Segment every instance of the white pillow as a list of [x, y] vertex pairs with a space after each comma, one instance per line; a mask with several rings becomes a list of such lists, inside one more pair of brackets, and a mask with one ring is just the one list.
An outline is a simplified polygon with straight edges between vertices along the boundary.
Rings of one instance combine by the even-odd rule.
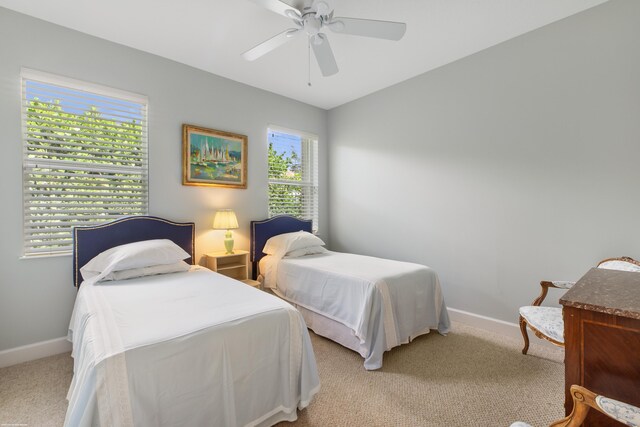
[[130, 269], [117, 271], [113, 271], [102, 278], [101, 281], [112, 281], [123, 280], [140, 277], [189, 271], [188, 270], [192, 267], [184, 261], [178, 261], [180, 262], [169, 264], [164, 264]]
[[310, 233], [303, 231], [286, 233], [271, 237], [266, 243], [263, 249], [264, 254], [279, 256], [280, 258], [289, 252], [299, 249], [315, 246], [324, 246], [325, 244], [320, 238]]
[[321, 246], [314, 246], [310, 247], [304, 248], [294, 250], [287, 253], [283, 258], [293, 258], [300, 257], [308, 255], [321, 254], [329, 252], [328, 250]]
[[103, 252], [96, 256], [80, 269], [81, 274], [85, 280], [98, 276], [106, 277], [111, 272], [159, 265], [174, 264], [189, 257], [189, 254], [169, 239], [156, 239], [131, 243], [114, 247]]

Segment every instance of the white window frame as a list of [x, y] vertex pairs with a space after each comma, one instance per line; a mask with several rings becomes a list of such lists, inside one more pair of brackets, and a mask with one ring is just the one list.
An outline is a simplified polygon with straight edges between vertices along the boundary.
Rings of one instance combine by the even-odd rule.
[[[108, 87], [34, 70], [23, 68], [21, 72], [21, 100], [23, 167], [23, 258], [71, 254], [72, 227], [80, 225], [94, 225], [115, 219], [123, 212], [142, 215], [148, 214], [149, 181], [148, 176], [148, 97]], [[86, 98], [78, 98], [80, 103], [89, 105], [92, 94], [110, 98], [113, 105], [120, 101], [141, 104], [142, 115], [139, 141], [134, 154], [123, 154], [123, 144], [114, 144], [113, 152], [131, 162], [134, 166], [117, 165], [86, 161], [86, 157], [73, 157], [72, 150], [84, 151], [92, 143], [91, 139], [97, 134], [89, 128], [82, 129], [83, 123], [78, 120], [77, 136], [65, 137], [66, 146], [60, 145], [57, 152], [53, 148], [47, 152], [68, 157], [63, 159], [34, 158], [29, 146], [29, 140], [33, 141], [33, 132], [27, 132], [33, 126], [27, 126], [29, 102], [27, 98], [27, 82], [35, 82], [86, 93]], [[86, 197], [87, 201], [103, 203], [104, 209], [96, 214], [90, 214], [88, 210], [83, 212], [82, 202], [75, 206], [66, 206], [65, 196], [80, 198]], [[60, 205], [54, 215], [43, 198], [54, 197], [58, 194]], [[82, 189], [71, 188], [68, 182], [71, 175], [76, 176]], [[119, 187], [125, 193], [130, 191], [132, 195], [130, 200], [112, 192]], [[54, 237], [49, 240], [36, 237], [37, 232], [54, 234], [60, 238]], [[121, 197], [125, 203], [109, 211], [109, 200], [116, 206]], [[90, 192], [101, 190], [106, 194], [97, 196]], [[56, 129], [53, 125], [43, 125], [44, 130]], [[141, 181], [139, 185], [130, 186], [130, 180]], [[44, 241], [51, 241], [49, 245], [33, 246]], [[36, 205], [43, 209], [33, 214]], [[105, 146], [101, 146], [101, 154], [104, 155]], [[127, 135], [122, 132], [118, 130], [118, 135]], [[113, 202], [116, 195], [118, 200]]]
[[[319, 202], [318, 153], [319, 139], [317, 135], [307, 132], [295, 130], [275, 125], [269, 125], [267, 129], [267, 147], [269, 143], [269, 133], [273, 131], [297, 136], [302, 139], [301, 155], [302, 173], [302, 181], [289, 180], [283, 179], [272, 179], [268, 177], [268, 184], [277, 184], [297, 186], [301, 186], [306, 193], [305, 199], [308, 205], [302, 209], [309, 214], [300, 219], [311, 219], [313, 232], [317, 234], [319, 226]], [[268, 200], [269, 210], [269, 217], [274, 216], [270, 210], [271, 200]], [[270, 165], [266, 164], [269, 172]]]

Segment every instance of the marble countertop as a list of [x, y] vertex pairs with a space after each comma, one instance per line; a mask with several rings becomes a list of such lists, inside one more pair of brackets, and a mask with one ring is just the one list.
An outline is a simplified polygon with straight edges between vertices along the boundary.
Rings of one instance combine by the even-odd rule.
[[640, 273], [606, 269], [592, 268], [560, 299], [560, 303], [564, 306], [595, 311], [629, 318], [640, 319]]

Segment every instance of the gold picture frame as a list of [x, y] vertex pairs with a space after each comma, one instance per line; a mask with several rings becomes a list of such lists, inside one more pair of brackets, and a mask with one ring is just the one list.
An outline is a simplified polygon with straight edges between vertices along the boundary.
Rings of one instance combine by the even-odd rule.
[[247, 150], [248, 140], [247, 136], [183, 123], [183, 185], [247, 189]]

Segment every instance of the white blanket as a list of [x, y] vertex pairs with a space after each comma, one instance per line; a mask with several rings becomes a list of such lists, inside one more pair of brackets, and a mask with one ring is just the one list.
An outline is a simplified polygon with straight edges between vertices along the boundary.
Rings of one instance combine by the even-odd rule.
[[272, 425], [280, 420], [296, 420], [296, 408], [306, 407], [320, 386], [309, 337], [300, 314], [288, 304], [263, 292], [203, 268], [195, 266], [191, 271], [92, 285], [82, 285], [78, 293], [69, 329], [69, 339], [73, 342], [74, 376], [68, 395], [69, 405], [65, 422], [67, 426], [151, 426]]
[[365, 369], [377, 369], [381, 367], [384, 351], [408, 342], [417, 336], [428, 333], [433, 328], [445, 335], [449, 330], [450, 322], [436, 271], [427, 267], [416, 264], [345, 253], [330, 252], [322, 254], [280, 259], [270, 256], [264, 257], [260, 262], [260, 271], [264, 278], [265, 286], [275, 288], [276, 292], [288, 300], [340, 323], [351, 329], [364, 346]]

